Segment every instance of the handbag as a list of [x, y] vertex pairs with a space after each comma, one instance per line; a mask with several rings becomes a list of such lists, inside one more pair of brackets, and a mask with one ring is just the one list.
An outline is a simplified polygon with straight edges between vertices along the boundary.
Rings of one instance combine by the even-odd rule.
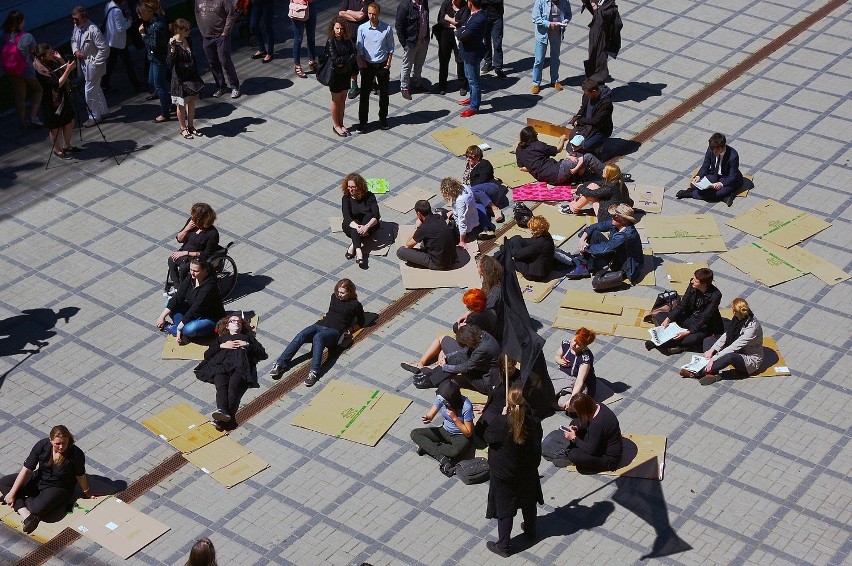
[[470, 485], [482, 483], [490, 479], [490, 472], [487, 459], [483, 457], [477, 457], [475, 458], [461, 461], [453, 467], [454, 474], [466, 485]]
[[592, 279], [592, 286], [593, 290], [598, 292], [620, 287], [623, 283], [626, 276], [625, 271], [621, 270], [610, 271], [609, 268], [605, 268], [594, 275]]
[[514, 218], [518, 226], [522, 228], [527, 228], [529, 221], [533, 216], [532, 210], [522, 202], [514, 204], [513, 214], [514, 212]]
[[317, 80], [323, 85], [328, 86], [332, 79], [334, 72], [334, 68], [332, 58], [328, 56], [328, 52], [323, 52], [318, 59], [318, 68], [316, 75]]
[[291, 19], [299, 21], [304, 21], [308, 20], [309, 16], [309, 7], [307, 3], [303, 3], [291, 1], [289, 4], [288, 15]]

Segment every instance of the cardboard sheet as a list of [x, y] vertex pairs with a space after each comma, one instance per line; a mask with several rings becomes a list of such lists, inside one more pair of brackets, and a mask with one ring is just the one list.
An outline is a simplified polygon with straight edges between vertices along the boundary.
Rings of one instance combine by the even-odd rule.
[[[478, 253], [479, 247], [478, 242], [470, 242], [467, 251], [457, 247], [458, 259], [456, 265], [450, 270], [442, 271], [410, 266], [399, 260], [403, 285], [407, 289], [423, 289], [455, 287], [462, 288], [477, 288], [482, 284], [476, 266], [476, 262], [472, 255]], [[409, 240], [415, 229], [413, 225], [399, 227], [398, 241], [403, 245]]]
[[[611, 472], [602, 472], [601, 475], [629, 477], [662, 481], [664, 474], [667, 436], [658, 435], [623, 434], [623, 455], [618, 469]], [[565, 468], [570, 471], [577, 471], [573, 465]]]
[[634, 208], [649, 213], [660, 214], [662, 211], [665, 187], [660, 186], [630, 183], [627, 184], [629, 196], [634, 200]]
[[799, 277], [808, 273], [812, 273], [828, 285], [833, 285], [849, 279], [849, 275], [836, 266], [799, 246], [786, 248], [761, 240], [719, 255], [720, 259], [724, 260], [766, 286], [773, 286]]
[[766, 200], [748, 211], [727, 222], [727, 225], [780, 246], [788, 248], [806, 239], [831, 226], [831, 224], [808, 213], [797, 210], [772, 200]]
[[116, 498], [111, 498], [95, 508], [80, 521], [76, 524], [75, 529], [86, 537], [126, 560], [131, 556], [170, 530], [168, 526], [140, 512], [129, 505]]
[[763, 345], [764, 349], [763, 356], [763, 362], [760, 368], [760, 372], [751, 377], [763, 377], [786, 376], [792, 375], [790, 370], [774, 339], [771, 337], [764, 335]]
[[481, 138], [466, 128], [462, 127], [457, 128], [441, 130], [431, 133], [433, 137], [453, 154], [457, 156], [463, 156], [470, 145], [479, 145], [485, 142]]
[[374, 388], [333, 380], [315, 396], [307, 407], [293, 419], [291, 424], [335, 437], [374, 447], [410, 404], [409, 400]]
[[461, 388], [462, 395], [466, 396], [470, 400], [472, 404], [485, 404], [487, 401], [487, 396], [473, 389]]
[[596, 393], [594, 397], [595, 401], [604, 403], [608, 405], [611, 405], [618, 401], [622, 400], [623, 396], [611, 389], [602, 379], [598, 378], [597, 381]]
[[415, 203], [419, 200], [430, 200], [437, 196], [435, 193], [427, 190], [415, 187], [410, 187], [399, 194], [382, 200], [381, 206], [395, 210], [402, 213], [406, 213], [411, 212], [414, 208]]
[[533, 127], [538, 134], [558, 138], [563, 135], [571, 139], [573, 130], [570, 126], [564, 126], [555, 124], [542, 120], [531, 118], [527, 118], [527, 125]]
[[643, 218], [642, 225], [651, 247], [658, 253], [725, 252], [727, 248], [713, 216], [706, 215], [666, 216], [654, 215]]
[[224, 431], [218, 431], [213, 423], [206, 422], [168, 441], [171, 445], [182, 453], [188, 453], [196, 450], [226, 435]]
[[246, 480], [260, 472], [270, 467], [270, 464], [258, 456], [252, 453], [248, 453], [234, 462], [215, 471], [210, 473], [210, 477], [227, 488], [230, 488]]
[[[200, 361], [204, 359], [204, 354], [214, 339], [213, 337], [193, 338], [192, 341], [182, 346], [178, 344], [174, 336], [167, 334], [166, 340], [162, 354], [160, 359], [181, 360], [195, 360]], [[256, 331], [258, 327], [259, 321], [258, 315], [246, 310], [242, 316], [249, 316], [252, 328]], [[231, 310], [227, 312], [231, 315]]]
[[[28, 535], [41, 543], [45, 543], [61, 533], [66, 528], [74, 529], [82, 518], [101, 503], [113, 496], [98, 496], [87, 499], [78, 499], [71, 511], [67, 513], [57, 522], [49, 522], [42, 520], [34, 531]], [[22, 518], [9, 506], [2, 505], [0, 509], [0, 520], [9, 526], [22, 532]]]
[[224, 436], [192, 452], [182, 454], [185, 458], [226, 488], [230, 488], [264, 470], [269, 467], [268, 463], [258, 456], [252, 453], [246, 448], [227, 436]]
[[[643, 251], [644, 262], [641, 271], [642, 279], [636, 284], [640, 286], [656, 286], [656, 278], [655, 274], [656, 268], [656, 259], [652, 249], [646, 248]], [[625, 279], [626, 284], [630, 285], [629, 279]]]
[[495, 177], [500, 179], [506, 187], [513, 188], [537, 181], [531, 174], [522, 171], [518, 168], [515, 156], [512, 148], [507, 148], [491, 154], [487, 157], [494, 168], [494, 173]]
[[652, 309], [653, 299], [628, 296], [623, 294], [606, 293], [602, 294], [594, 292], [570, 289], [566, 293], [554, 319], [552, 326], [558, 328], [576, 330], [584, 326], [600, 334], [645, 340], [649, 338], [647, 329], [652, 328], [652, 324], [643, 322], [643, 317]]
[[670, 262], [664, 262], [664, 266], [667, 274], [667, 279], [671, 286], [680, 288], [689, 283], [694, 275], [695, 271], [700, 268], [710, 268], [706, 261], [697, 261], [695, 262], [676, 263]]
[[143, 425], [165, 441], [170, 442], [174, 439], [185, 434], [192, 432], [203, 424], [208, 422], [208, 418], [186, 403], [181, 403], [172, 407], [166, 409], [141, 422]]
[[546, 282], [542, 282], [528, 281], [521, 273], [516, 272], [520, 288], [525, 300], [531, 301], [535, 303], [538, 303], [545, 299], [551, 292], [564, 278], [558, 277]]

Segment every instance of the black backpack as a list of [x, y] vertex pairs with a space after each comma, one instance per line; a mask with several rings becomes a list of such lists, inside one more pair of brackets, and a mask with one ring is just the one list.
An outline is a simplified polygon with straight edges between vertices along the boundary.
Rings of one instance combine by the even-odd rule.
[[489, 480], [490, 476], [488, 462], [486, 458], [480, 457], [461, 461], [453, 469], [454, 474], [465, 484], [469, 485], [482, 483]]
[[542, 442], [542, 459], [556, 463], [562, 461], [567, 460], [567, 454], [570, 448], [570, 441], [566, 439], [561, 429], [556, 429], [545, 436]]
[[533, 212], [528, 206], [521, 202], [514, 204], [514, 218], [518, 226], [522, 228], [527, 228], [529, 221], [533, 216]]

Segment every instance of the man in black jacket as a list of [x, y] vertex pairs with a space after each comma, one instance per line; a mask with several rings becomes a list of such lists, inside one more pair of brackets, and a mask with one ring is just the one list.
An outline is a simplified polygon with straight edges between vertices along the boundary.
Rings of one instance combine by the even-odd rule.
[[411, 91], [422, 92], [423, 88], [421, 77], [422, 68], [425, 60], [430, 38], [430, 29], [428, 5], [427, 0], [401, 0], [397, 10], [395, 25], [397, 36], [400, 44], [403, 49], [403, 55], [400, 82], [400, 87], [403, 98], [411, 101]]
[[606, 86], [601, 86], [592, 79], [586, 79], [582, 85], [583, 95], [580, 109], [574, 117], [569, 122], [574, 128], [573, 133], [584, 137], [580, 145], [585, 152], [599, 153], [603, 146], [604, 140], [611, 136], [613, 129], [613, 106], [611, 98], [611, 90]]

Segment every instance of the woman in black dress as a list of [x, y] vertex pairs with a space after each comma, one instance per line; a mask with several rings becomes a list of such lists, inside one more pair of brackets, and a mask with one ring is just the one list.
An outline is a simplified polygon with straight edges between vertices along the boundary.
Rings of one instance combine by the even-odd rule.
[[169, 47], [166, 59], [166, 67], [171, 70], [171, 76], [170, 91], [172, 103], [176, 105], [181, 135], [186, 139], [193, 139], [193, 137], [204, 137], [203, 133], [194, 128], [195, 103], [204, 84], [200, 76], [192, 50], [190, 38], [190, 24], [186, 19], [178, 18], [172, 25], [174, 35], [169, 41]]
[[[47, 44], [39, 44], [36, 49], [33, 67], [36, 72], [36, 77], [43, 90], [42, 104], [43, 122], [50, 131], [50, 137], [53, 149], [55, 155], [63, 159], [72, 159], [71, 153], [79, 150], [71, 145], [71, 137], [74, 124], [74, 114], [69, 75], [76, 66], [76, 61], [72, 59], [66, 64], [59, 53]], [[64, 144], [58, 147], [58, 137], [61, 129]]]
[[487, 549], [505, 558], [511, 554], [510, 539], [513, 521], [518, 509], [522, 511], [524, 521], [521, 526], [525, 534], [533, 540], [536, 535], [536, 504], [544, 504], [538, 469], [541, 459], [542, 428], [540, 424], [530, 413], [520, 387], [511, 387], [504, 410], [490, 410], [487, 404], [474, 430], [477, 439], [487, 442], [490, 479], [486, 517], [498, 519], [498, 541], [487, 541]]
[[495, 256], [500, 260], [499, 254], [510, 253], [515, 262], [516, 269], [526, 278], [531, 281], [546, 281], [550, 276], [553, 269], [555, 244], [549, 232], [550, 224], [544, 216], [533, 216], [528, 225], [532, 235], [529, 239], [518, 235], [511, 237]]
[[216, 213], [208, 203], [195, 203], [191, 208], [190, 217], [184, 226], [176, 235], [176, 240], [183, 245], [177, 251], [173, 252], [168, 258], [169, 275], [165, 285], [165, 292], [172, 295], [177, 287], [186, 277], [188, 273], [190, 260], [196, 257], [205, 261], [219, 248], [219, 234], [214, 225], [216, 218]]
[[574, 397], [567, 412], [576, 414], [577, 418], [573, 420], [567, 429], [563, 429], [563, 434], [572, 444], [567, 456], [571, 463], [575, 465], [579, 473], [594, 474], [606, 471], [613, 471], [617, 469], [623, 453], [622, 436], [619, 423], [613, 412], [604, 404], [595, 402], [592, 397], [582, 392]]
[[346, 259], [356, 258], [358, 264], [363, 270], [368, 268], [367, 255], [364, 250], [363, 241], [366, 237], [374, 233], [380, 226], [380, 213], [375, 195], [368, 190], [366, 181], [359, 173], [350, 173], [344, 179], [341, 185], [342, 195], [342, 229], [351, 242], [345, 253]]
[[331, 93], [331, 115], [333, 123], [333, 130], [338, 136], [343, 137], [351, 135], [349, 131], [343, 126], [346, 97], [350, 84], [350, 80], [356, 67], [356, 49], [354, 41], [351, 37], [347, 23], [342, 17], [338, 16], [331, 21], [328, 28], [328, 38], [325, 48], [325, 54], [331, 61], [333, 68], [332, 76], [328, 86]]
[[215, 384], [216, 390], [216, 409], [211, 416], [218, 430], [231, 430], [237, 427], [236, 414], [242, 397], [249, 388], [258, 388], [257, 363], [268, 358], [263, 347], [256, 339], [248, 321], [235, 314], [220, 320], [216, 328], [217, 339], [205, 352], [204, 359], [195, 369], [196, 377], [202, 381]]
[[74, 498], [75, 487], [78, 483], [82, 490], [84, 499], [90, 497], [89, 485], [85, 470], [85, 455], [74, 443], [74, 438], [65, 426], [57, 425], [52, 428], [49, 437], [37, 442], [26, 459], [19, 473], [0, 477], [0, 492], [3, 496], [2, 503], [11, 506], [23, 519], [23, 531], [28, 534], [34, 531], [43, 517], [52, 511], [71, 504]]

